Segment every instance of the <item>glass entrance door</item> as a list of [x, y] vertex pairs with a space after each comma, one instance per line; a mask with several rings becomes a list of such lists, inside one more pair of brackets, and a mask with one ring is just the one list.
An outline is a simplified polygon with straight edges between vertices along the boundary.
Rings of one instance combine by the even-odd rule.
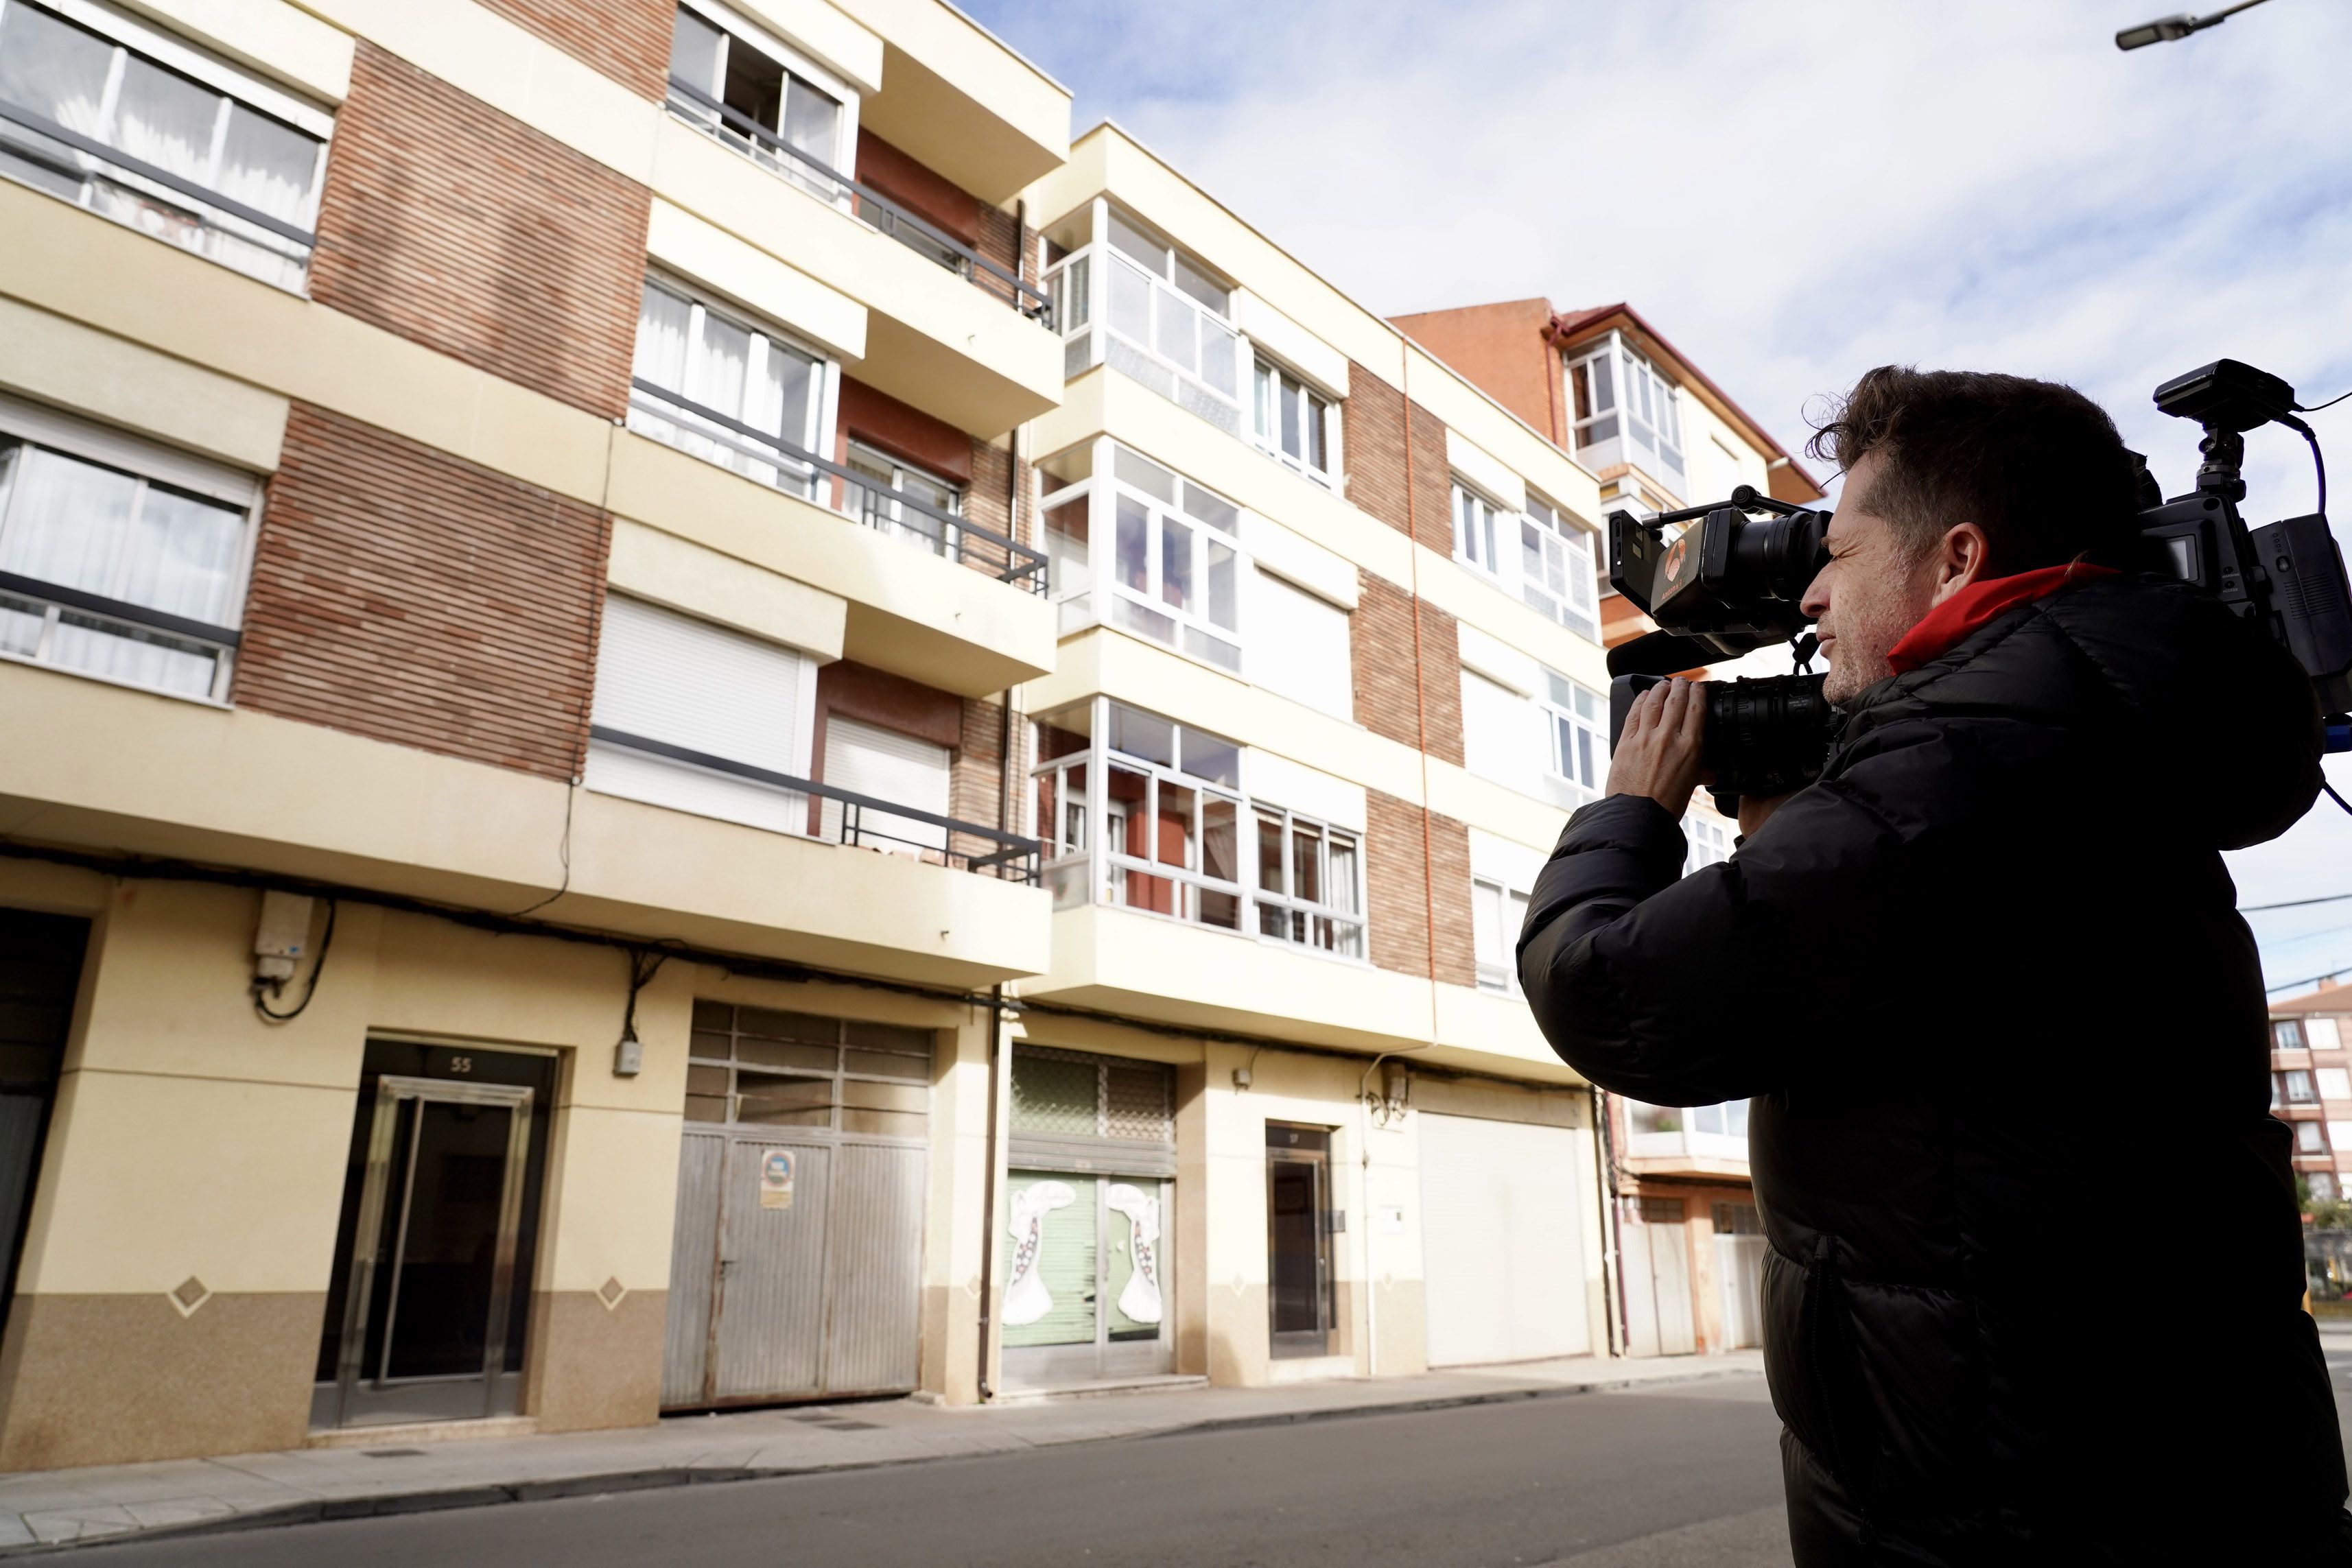
[[506, 1365], [534, 1098], [529, 1086], [383, 1075], [377, 1078], [343, 1301], [343, 1317], [333, 1381], [320, 1389], [322, 1425], [343, 1426], [460, 1419], [514, 1412], [520, 1375]]
[[1318, 1356], [1330, 1354], [1336, 1311], [1331, 1250], [1329, 1135], [1327, 1130], [1269, 1123], [1266, 1127], [1268, 1243], [1268, 1292], [1270, 1352], [1274, 1357]]

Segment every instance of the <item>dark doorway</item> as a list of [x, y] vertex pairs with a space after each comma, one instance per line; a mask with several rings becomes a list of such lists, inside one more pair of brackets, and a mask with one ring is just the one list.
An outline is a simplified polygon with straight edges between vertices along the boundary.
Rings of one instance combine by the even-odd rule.
[[0, 908], [0, 1329], [13, 1298], [25, 1229], [89, 934], [88, 920]]
[[1326, 1130], [1269, 1122], [1266, 1127], [1270, 1351], [1275, 1357], [1318, 1356], [1329, 1354], [1336, 1320], [1330, 1241], [1329, 1132]]

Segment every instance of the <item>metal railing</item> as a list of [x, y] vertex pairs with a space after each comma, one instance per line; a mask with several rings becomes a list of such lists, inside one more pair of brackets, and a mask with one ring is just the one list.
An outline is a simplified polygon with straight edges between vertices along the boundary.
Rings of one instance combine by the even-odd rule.
[[[308, 248], [315, 247], [315, 234], [188, 179], [136, 158], [20, 106], [0, 99], [0, 120], [81, 152], [115, 170], [127, 172], [184, 196], [206, 208], [227, 214]], [[1, 144], [12, 154], [72, 178], [86, 179], [94, 172], [36, 148], [12, 141]]]
[[[975, 563], [1002, 580], [1040, 594], [1048, 591], [1048, 559], [1043, 552], [897, 487], [815, 455], [773, 433], [766, 432], [640, 377], [633, 377], [633, 407], [651, 416], [677, 421], [688, 434], [759, 462], [782, 469], [802, 469], [836, 480], [846, 491], [858, 490], [896, 510], [896, 516], [883, 516], [871, 507], [830, 507], [880, 531], [910, 533], [935, 553], [960, 563]], [[717, 430], [699, 429], [678, 416], [717, 426]]]
[[[861, 207], [871, 206], [887, 221], [877, 222], [861, 211], [859, 214], [879, 230], [926, 255], [986, 292], [1002, 298], [1026, 317], [1052, 327], [1052, 301], [1043, 290], [887, 197], [838, 171], [688, 81], [672, 74], [667, 84], [673, 96], [701, 113], [717, 116], [730, 129], [769, 152], [787, 156], [814, 174], [856, 196]], [[911, 243], [910, 235], [923, 243]]]
[[228, 649], [236, 649], [241, 640], [239, 631], [13, 572], [0, 570], [0, 593], [57, 604], [63, 608]]
[[[837, 805], [838, 810], [812, 810], [810, 836], [853, 847], [887, 846], [913, 850], [952, 868], [979, 873], [993, 870], [1003, 879], [1034, 886], [1040, 881], [1041, 841], [1002, 830], [970, 822], [601, 726], [591, 726], [591, 740], [766, 786], [782, 792], [808, 796]], [[944, 830], [940, 843], [890, 831], [890, 820]], [[955, 847], [958, 836], [991, 843], [996, 847], [979, 852]], [[868, 821], [869, 812], [885, 819], [879, 824]]]

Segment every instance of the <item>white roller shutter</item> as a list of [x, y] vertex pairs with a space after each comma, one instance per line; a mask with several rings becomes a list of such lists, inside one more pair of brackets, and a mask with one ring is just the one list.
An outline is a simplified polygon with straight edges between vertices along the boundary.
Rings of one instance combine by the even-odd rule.
[[[804, 776], [814, 696], [814, 664], [805, 653], [616, 594], [607, 600], [599, 653], [593, 717], [594, 726], [786, 776]], [[593, 790], [783, 831], [807, 831], [806, 795], [601, 741], [591, 744], [583, 781]]]
[[1580, 1133], [1574, 1129], [1421, 1113], [1419, 1133], [1428, 1356], [1431, 1366], [1519, 1361], [1591, 1353], [1582, 1250], [1583, 1216], [1595, 1200], [1579, 1174]]
[[[951, 756], [948, 748], [834, 713], [827, 718], [824, 781], [843, 789], [942, 816], [949, 812]], [[946, 849], [945, 828], [891, 813], [865, 810], [857, 824], [874, 847], [898, 850]], [[824, 837], [838, 840], [844, 810], [842, 802], [824, 801]]]
[[1547, 736], [1536, 704], [1466, 666], [1462, 671], [1462, 716], [1465, 767], [1473, 773], [1531, 795], [1540, 795], [1548, 764]]
[[1352, 669], [1348, 612], [1263, 570], [1258, 574], [1249, 636], [1248, 670], [1252, 683], [1345, 720], [1352, 717]]

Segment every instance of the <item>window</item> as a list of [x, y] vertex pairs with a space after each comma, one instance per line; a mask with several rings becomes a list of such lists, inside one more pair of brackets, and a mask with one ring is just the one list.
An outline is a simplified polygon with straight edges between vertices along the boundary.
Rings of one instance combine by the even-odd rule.
[[1260, 935], [1356, 958], [1364, 956], [1359, 835], [1268, 807], [1254, 806], [1257, 827], [1256, 909]]
[[1067, 633], [1094, 621], [1089, 490], [1083, 489], [1048, 492], [1044, 500], [1044, 536], [1051, 592], [1059, 608], [1058, 632]]
[[814, 663], [800, 652], [624, 596], [608, 596], [599, 650], [591, 741], [583, 780], [590, 789], [782, 832], [809, 832], [808, 796], [789, 787], [805, 777], [814, 713]]
[[2336, 1102], [2352, 1101], [2352, 1071], [2341, 1068], [2320, 1068], [2315, 1073], [2317, 1094], [2321, 1100]]
[[[2331, 1120], [2326, 1123], [2326, 1142], [2332, 1148], [2352, 1148], [2352, 1122]], [[2316, 1123], [2298, 1124], [2317, 1126]]]
[[241, 613], [257, 487], [248, 479], [31, 409], [0, 401], [0, 654], [156, 691], [226, 702]]
[[1731, 852], [1732, 825], [1714, 814], [1695, 810], [1687, 811], [1682, 821], [1688, 847], [1685, 869], [1685, 875], [1706, 865], [1728, 861]]
[[844, 502], [868, 526], [936, 553], [949, 553], [952, 548], [951, 526], [941, 517], [961, 515], [963, 495], [961, 486], [853, 440], [848, 445], [845, 465], [855, 473], [875, 481], [876, 488], [845, 486]]
[[2310, 1050], [2333, 1051], [2342, 1048], [2337, 1019], [2326, 1017], [2315, 1017], [2303, 1021], [2303, 1026]]
[[2338, 1198], [2339, 1191], [2336, 1177], [2331, 1173], [2318, 1172], [2310, 1174], [2305, 1179], [2310, 1197], [2317, 1202], [2334, 1202]]
[[2320, 1123], [2316, 1121], [2300, 1121], [2293, 1124], [2295, 1130], [2296, 1147], [2298, 1154], [2321, 1155], [2327, 1153], [2327, 1144]]
[[1508, 538], [1507, 514], [1486, 497], [1455, 481], [1452, 489], [1454, 524], [1454, 546], [1457, 558], [1490, 574], [1499, 574], [1502, 569], [1499, 546]]
[[769, 330], [740, 321], [676, 286], [648, 280], [644, 286], [628, 423], [631, 429], [805, 498], [814, 498], [816, 471], [805, 459], [824, 445], [831, 378], [825, 362]]
[[1547, 728], [1554, 798], [1574, 809], [1600, 797], [1608, 768], [1606, 704], [1597, 694], [1547, 669], [1545, 695], [1539, 701]]
[[1200, 264], [1099, 199], [1088, 210], [1080, 241], [1049, 267], [1046, 281], [1066, 341], [1065, 371], [1071, 377], [1104, 361], [1234, 435], [1244, 435], [1243, 380], [1250, 369], [1242, 338], [1231, 324], [1231, 292]]
[[1046, 880], [1059, 909], [1094, 903], [1158, 914], [1360, 961], [1366, 956], [1363, 855], [1360, 833], [1244, 797], [1239, 747], [1228, 740], [1103, 697], [1035, 720], [1038, 762], [1033, 770], [1034, 831], [1045, 845]]
[[1473, 929], [1476, 982], [1479, 989], [1517, 997], [1520, 988], [1516, 964], [1516, 945], [1526, 919], [1529, 895], [1526, 889], [1510, 887], [1498, 881], [1484, 877], [1473, 877]]
[[1541, 794], [1549, 768], [1542, 716], [1526, 697], [1477, 672], [1465, 666], [1461, 675], [1465, 765], [1470, 772], [1531, 796]]
[[1237, 546], [1238, 508], [1122, 446], [1113, 455], [1114, 523], [1112, 623], [1234, 673], [1241, 668], [1240, 594], [1244, 560]]
[[1648, 470], [1679, 497], [1686, 488], [1677, 389], [1625, 342], [1621, 334], [1612, 332], [1596, 346], [1579, 346], [1566, 363], [1575, 451], [1587, 466], [1598, 470], [1628, 462]]
[[2310, 1071], [2295, 1070], [2284, 1073], [2284, 1089], [2286, 1101], [2292, 1104], [2315, 1103], [2317, 1099]]
[[838, 182], [854, 144], [855, 96], [844, 85], [777, 38], [716, 6], [682, 6], [675, 14], [668, 100], [672, 112], [828, 202], [845, 194]]
[[1256, 361], [1254, 374], [1253, 434], [1259, 447], [1282, 464], [1329, 486], [1336, 465], [1331, 459], [1337, 413], [1328, 400], [1282, 368], [1262, 359]]
[[318, 109], [160, 32], [87, 0], [59, 0], [54, 8], [8, 0], [0, 10], [0, 173], [282, 287], [299, 290], [305, 277], [331, 119]]
[[1690, 1132], [1695, 1134], [1739, 1138], [1747, 1137], [1749, 1101], [1740, 1100], [1718, 1104], [1691, 1107], [1685, 1112]]
[[1343, 720], [1352, 718], [1352, 670], [1349, 612], [1259, 568], [1252, 600], [1249, 674], [1253, 683]]
[[1519, 521], [1521, 591], [1525, 601], [1541, 613], [1591, 641], [1600, 641], [1592, 534], [1561, 520], [1554, 507], [1531, 494]]
[[920, 1138], [926, 1135], [933, 1045], [929, 1030], [699, 1000], [693, 1007], [684, 1114], [688, 1122], [828, 1129], [856, 1134]]
[[[952, 758], [948, 747], [835, 713], [826, 716], [823, 782], [863, 796], [903, 805], [940, 818], [949, 814]], [[825, 840], [893, 851], [945, 851], [948, 847], [945, 825], [896, 813], [859, 809], [845, 825], [845, 804], [827, 798], [821, 806], [821, 833]]]
[[2273, 1049], [2284, 1051], [2294, 1051], [2306, 1049], [2303, 1024], [2300, 1020], [2288, 1019], [2274, 1021], [2272, 1027]]

